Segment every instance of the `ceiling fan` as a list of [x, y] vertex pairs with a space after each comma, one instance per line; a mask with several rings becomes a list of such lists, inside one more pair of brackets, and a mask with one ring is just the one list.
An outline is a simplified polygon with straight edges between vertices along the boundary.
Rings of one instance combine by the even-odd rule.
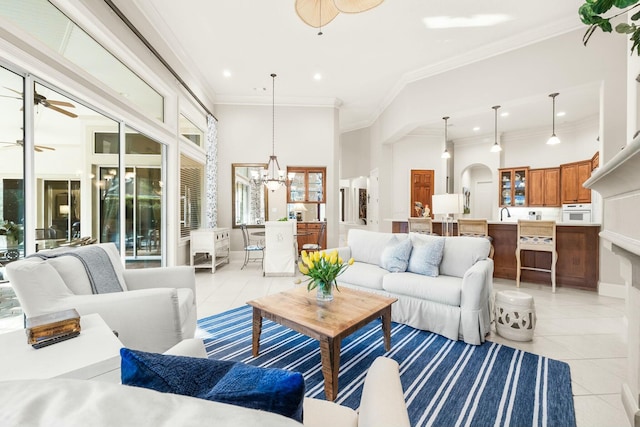
[[[70, 112], [59, 107], [75, 108], [75, 105], [69, 102], [56, 100], [49, 100], [44, 96], [34, 91], [34, 105], [42, 105], [45, 107], [53, 110], [68, 116], [72, 118], [78, 118], [77, 114]], [[11, 88], [3, 87], [6, 89], [20, 95], [20, 97], [4, 95], [0, 95], [2, 97], [21, 99], [23, 98], [23, 94]]]
[[[24, 145], [24, 141], [19, 139], [14, 142], [8, 142], [0, 141], [0, 144], [5, 146], [7, 147], [14, 146], [18, 146], [23, 147]], [[55, 148], [47, 146], [38, 145], [34, 145], [34, 150], [37, 152], [42, 152], [46, 150], [53, 151], [55, 151]]]

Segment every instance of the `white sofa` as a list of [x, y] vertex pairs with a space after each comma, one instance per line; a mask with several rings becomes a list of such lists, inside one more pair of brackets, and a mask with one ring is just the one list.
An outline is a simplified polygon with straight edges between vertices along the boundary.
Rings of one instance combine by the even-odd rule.
[[[84, 380], [60, 379], [0, 382], [0, 425], [5, 426], [55, 427], [60, 426], [104, 427], [121, 426], [151, 427], [198, 426], [259, 426], [272, 427], [301, 426], [298, 422], [277, 414], [205, 400], [112, 383]], [[358, 411], [328, 401], [306, 398], [303, 404], [304, 426], [361, 427], [410, 427], [397, 364], [394, 360], [381, 357], [374, 361], [367, 374]], [[207, 357], [201, 340], [192, 339], [183, 341], [165, 353], [195, 357]]]
[[[346, 260], [352, 257], [356, 261], [337, 278], [338, 285], [387, 295], [399, 299], [392, 307], [392, 320], [420, 329], [434, 332], [453, 340], [461, 339], [470, 344], [480, 345], [490, 331], [490, 299], [492, 292], [493, 260], [488, 257], [491, 245], [488, 239], [473, 237], [449, 237], [429, 236], [412, 233], [407, 234], [374, 232], [360, 229], [350, 229], [347, 240], [348, 246], [337, 248], [341, 257]], [[418, 245], [430, 239], [445, 239], [437, 278], [412, 272], [391, 272], [383, 268], [382, 255], [391, 242], [400, 242], [406, 239], [412, 239], [412, 253]]]
[[[73, 250], [80, 251], [91, 250], [96, 247], [104, 249], [107, 254], [122, 292], [94, 294], [84, 264], [75, 256], [59, 256], [47, 259], [30, 257], [7, 264], [6, 271], [24, 312], [27, 317], [74, 308], [82, 315], [98, 313], [110, 327], [118, 333], [119, 338], [126, 347], [151, 352], [163, 352], [184, 339], [193, 337], [196, 325], [195, 275], [193, 268], [184, 266], [159, 268], [125, 269], [116, 246], [112, 243], [78, 247]], [[41, 253], [53, 255], [69, 249], [61, 248]]]

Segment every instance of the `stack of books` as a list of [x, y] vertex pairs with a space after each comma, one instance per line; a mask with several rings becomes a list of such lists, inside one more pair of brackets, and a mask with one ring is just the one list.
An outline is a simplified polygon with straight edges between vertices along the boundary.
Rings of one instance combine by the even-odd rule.
[[26, 320], [26, 332], [29, 344], [36, 348], [40, 348], [46, 346], [75, 337], [80, 334], [80, 317], [78, 313], [75, 309], [61, 311], [28, 318]]

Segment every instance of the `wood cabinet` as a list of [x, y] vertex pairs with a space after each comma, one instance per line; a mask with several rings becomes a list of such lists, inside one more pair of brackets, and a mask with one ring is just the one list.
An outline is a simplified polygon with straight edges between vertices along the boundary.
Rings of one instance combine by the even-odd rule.
[[592, 166], [592, 159], [561, 165], [561, 201], [563, 204], [574, 203], [591, 203], [591, 190], [583, 187], [582, 184], [591, 176]]
[[529, 168], [526, 167], [517, 168], [499, 169], [499, 202], [500, 206], [506, 206], [510, 207], [515, 206], [519, 207], [523, 206], [527, 206], [527, 183]]
[[295, 175], [288, 185], [287, 200], [288, 203], [325, 203], [326, 197], [326, 167], [287, 167], [287, 173], [295, 173]]
[[321, 222], [317, 221], [307, 222], [298, 221], [297, 224], [297, 238], [298, 250], [301, 251], [304, 244], [310, 243], [314, 244], [318, 242], [318, 236], [321, 230], [323, 224], [325, 224], [325, 232], [322, 237], [320, 244], [322, 249], [326, 249], [326, 223]]
[[527, 188], [528, 196], [528, 206], [557, 207], [561, 206], [560, 197], [560, 167], [555, 168], [535, 169], [529, 169]]
[[[556, 279], [558, 286], [563, 286], [593, 291], [597, 291], [599, 274], [599, 226], [564, 226], [558, 225], [556, 229], [558, 259], [556, 266]], [[494, 278], [516, 279], [516, 260], [515, 253], [517, 242], [517, 224], [493, 224], [489, 223], [489, 235], [493, 238], [494, 254]], [[551, 254], [545, 252], [523, 251], [521, 255], [523, 264], [531, 267], [549, 269], [551, 262]], [[549, 273], [529, 270], [523, 270], [521, 280], [529, 282], [551, 285]]]
[[599, 151], [597, 151], [593, 156], [591, 160], [592, 166], [592, 171], [598, 168], [599, 166]]

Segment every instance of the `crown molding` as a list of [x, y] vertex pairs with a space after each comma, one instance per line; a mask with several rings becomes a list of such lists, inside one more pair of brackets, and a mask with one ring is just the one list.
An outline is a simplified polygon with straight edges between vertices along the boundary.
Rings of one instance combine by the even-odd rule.
[[[281, 106], [314, 107], [323, 107], [338, 108], [342, 106], [342, 102], [339, 98], [329, 97], [280, 97], [276, 96], [275, 101], [276, 105]], [[218, 95], [216, 105], [236, 105], [257, 106], [272, 105], [272, 101], [271, 97], [259, 96], [244, 96]]]

